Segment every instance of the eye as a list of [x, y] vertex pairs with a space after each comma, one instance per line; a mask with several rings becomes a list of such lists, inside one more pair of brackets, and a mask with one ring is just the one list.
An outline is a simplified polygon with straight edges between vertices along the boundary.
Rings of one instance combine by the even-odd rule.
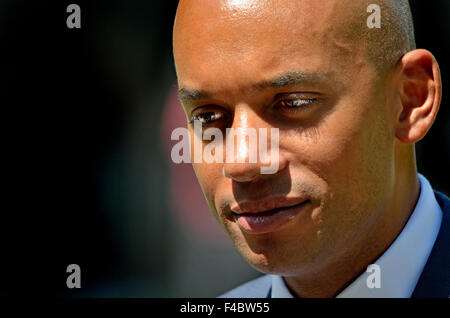
[[275, 103], [274, 107], [277, 108], [285, 109], [287, 111], [294, 112], [303, 111], [308, 109], [314, 104], [318, 102], [318, 98], [307, 98], [303, 97], [289, 96], [290, 97], [280, 99]]
[[218, 120], [222, 119], [226, 116], [221, 112], [215, 111], [206, 111], [201, 113], [192, 115], [192, 116], [189, 123], [193, 124], [195, 120], [196, 120], [200, 121], [203, 125], [207, 125], [213, 123]]

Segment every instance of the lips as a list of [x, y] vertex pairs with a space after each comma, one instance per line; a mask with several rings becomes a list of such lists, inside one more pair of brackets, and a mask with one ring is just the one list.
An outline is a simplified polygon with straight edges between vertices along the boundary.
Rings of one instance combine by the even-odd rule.
[[294, 220], [296, 216], [306, 209], [310, 206], [310, 201], [304, 198], [284, 198], [271, 198], [270, 200], [258, 201], [252, 201], [242, 202], [232, 207], [233, 216], [241, 229], [250, 234], [261, 234], [275, 232]]

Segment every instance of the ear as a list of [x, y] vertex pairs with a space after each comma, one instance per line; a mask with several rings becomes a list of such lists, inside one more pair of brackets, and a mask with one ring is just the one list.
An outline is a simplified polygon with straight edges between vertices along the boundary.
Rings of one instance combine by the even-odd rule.
[[400, 104], [396, 119], [396, 136], [401, 142], [408, 143], [413, 143], [417, 142], [424, 137], [432, 125], [437, 114], [441, 102], [442, 88], [439, 66], [433, 55], [428, 51], [422, 49], [409, 52], [403, 56], [399, 63], [400, 73], [398, 79], [398, 92], [400, 99]]

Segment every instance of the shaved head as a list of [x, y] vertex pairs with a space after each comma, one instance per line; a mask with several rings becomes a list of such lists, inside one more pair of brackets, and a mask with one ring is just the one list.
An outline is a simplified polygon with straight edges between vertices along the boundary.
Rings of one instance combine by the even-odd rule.
[[408, 0], [381, 0], [379, 1], [364, 1], [368, 3], [378, 3], [381, 8], [381, 28], [368, 29], [366, 25], [361, 27], [364, 32], [364, 37], [368, 43], [368, 57], [373, 62], [377, 69], [382, 72], [391, 70], [403, 54], [416, 49], [413, 22], [410, 6]]
[[[180, 0], [173, 33], [178, 33], [179, 22], [185, 18], [192, 19], [199, 14], [198, 9], [205, 6], [211, 9], [207, 21], [211, 22], [216, 19], [224, 21], [228, 19], [236, 21], [243, 19], [252, 19], [256, 30], [258, 26], [258, 22], [265, 17], [265, 13], [261, 11], [261, 7], [272, 7], [271, 14], [275, 18], [277, 12], [286, 14], [286, 11], [298, 10], [298, 17], [304, 17], [308, 15], [317, 19], [319, 15], [307, 13], [317, 9], [322, 10], [326, 6], [334, 11], [343, 13], [340, 20], [333, 20], [339, 23], [342, 31], [346, 30], [351, 37], [365, 47], [368, 58], [373, 64], [378, 72], [382, 74], [392, 69], [402, 55], [416, 48], [413, 23], [410, 6], [408, 0], [353, 0], [325, 1], [325, 4], [319, 4], [323, 1], [313, 1], [317, 5], [311, 5], [310, 1], [300, 1], [252, 0]], [[366, 22], [368, 15], [366, 8], [371, 4], [378, 4], [381, 9], [381, 28], [368, 28]], [[204, 24], [202, 31], [208, 31], [208, 25]], [[329, 17], [324, 9], [323, 20]], [[333, 25], [330, 19], [330, 28], [338, 27]], [[218, 10], [214, 16], [214, 8]], [[289, 6], [287, 2], [295, 3]], [[245, 37], [240, 41], [246, 41]]]

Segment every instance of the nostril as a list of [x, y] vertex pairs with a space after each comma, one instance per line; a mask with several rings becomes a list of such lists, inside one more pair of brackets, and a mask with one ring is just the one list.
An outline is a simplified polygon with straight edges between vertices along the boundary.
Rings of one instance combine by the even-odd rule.
[[[230, 169], [226, 169], [225, 166], [222, 168], [222, 172], [225, 177], [233, 180], [237, 182], [249, 182], [253, 181], [257, 179], [259, 174], [255, 171], [249, 169], [245, 169], [244, 167], [237, 168], [237, 164], [233, 164], [234, 166], [231, 172]], [[242, 164], [240, 165], [244, 165], [246, 164]]]
[[223, 175], [228, 178], [232, 178], [226, 171], [224, 166], [222, 169], [222, 171]]

